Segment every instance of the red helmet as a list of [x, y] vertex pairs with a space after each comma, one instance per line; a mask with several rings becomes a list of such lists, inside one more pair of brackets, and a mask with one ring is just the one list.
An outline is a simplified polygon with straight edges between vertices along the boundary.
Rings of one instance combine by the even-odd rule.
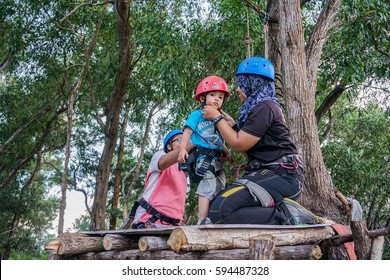
[[227, 84], [223, 78], [216, 76], [209, 76], [205, 78], [198, 84], [196, 91], [195, 98], [195, 100], [200, 101], [200, 96], [204, 94], [205, 93], [213, 91], [221, 91], [225, 93], [225, 98], [230, 96], [230, 92], [228, 91]]

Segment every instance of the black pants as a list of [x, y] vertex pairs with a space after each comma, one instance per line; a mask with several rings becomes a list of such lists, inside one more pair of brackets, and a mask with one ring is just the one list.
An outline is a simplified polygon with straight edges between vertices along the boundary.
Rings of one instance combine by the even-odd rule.
[[262, 187], [272, 196], [274, 203], [274, 207], [263, 207], [260, 201], [255, 199], [249, 191], [247, 187], [238, 185], [233, 185], [227, 188], [223, 191], [212, 201], [210, 206], [209, 217], [213, 223], [232, 224], [289, 224], [289, 214], [282, 202], [284, 197], [296, 199], [300, 193], [303, 180], [303, 177], [297, 174], [286, 172], [282, 169], [278, 168], [274, 170], [262, 169], [245, 174], [242, 178], [254, 182]]

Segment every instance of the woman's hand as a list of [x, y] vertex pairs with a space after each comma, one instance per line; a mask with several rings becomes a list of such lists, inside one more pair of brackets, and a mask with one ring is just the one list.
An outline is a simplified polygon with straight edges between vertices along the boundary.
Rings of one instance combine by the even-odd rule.
[[220, 115], [221, 115], [221, 112], [213, 106], [207, 105], [205, 106], [204, 106], [202, 114], [205, 119], [213, 120]]
[[235, 123], [234, 119], [231, 116], [221, 109], [220, 108], [220, 112], [224, 115], [226, 120], [231, 127], [233, 127]]

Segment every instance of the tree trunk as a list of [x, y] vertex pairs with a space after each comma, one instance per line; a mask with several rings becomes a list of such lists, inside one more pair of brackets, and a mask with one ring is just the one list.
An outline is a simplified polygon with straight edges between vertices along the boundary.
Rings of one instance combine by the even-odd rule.
[[116, 229], [117, 218], [117, 214], [116, 210], [118, 209], [121, 183], [121, 179], [123, 163], [124, 149], [124, 143], [126, 132], [126, 127], [127, 127], [129, 111], [127, 109], [127, 111], [121, 126], [121, 133], [119, 146], [118, 150], [118, 154], [117, 165], [115, 170], [114, 181], [114, 190], [112, 200], [112, 205], [111, 209], [113, 210], [110, 218], [109, 229], [111, 230]]
[[120, 0], [115, 0], [116, 22], [118, 38], [119, 38], [119, 65], [113, 90], [106, 107], [105, 143], [100, 161], [97, 169], [96, 182], [90, 229], [93, 230], [102, 230], [105, 228], [106, 208], [108, 185], [112, 161], [118, 136], [120, 111], [124, 101], [131, 69], [130, 31], [130, 26], [129, 17], [130, 13], [129, 4], [130, 1]]
[[373, 239], [372, 238], [372, 243], [370, 255], [370, 260], [381, 260], [382, 258], [384, 246], [384, 236], [380, 236]]
[[[282, 83], [281, 68], [282, 65], [281, 60], [281, 51], [280, 47], [281, 43], [279, 33], [279, 24], [271, 21], [267, 24], [269, 25], [268, 40], [267, 39], [268, 45], [269, 55], [268, 59], [273, 63], [275, 70], [275, 86], [277, 98], [283, 101], [280, 103], [284, 104], [284, 92]], [[274, 1], [270, 0], [272, 1], [268, 1], [267, 8], [267, 12], [271, 18], [279, 19], [278, 9], [279, 3], [281, 1]]]
[[19, 224], [20, 220], [20, 216], [17, 214], [15, 214], [11, 227], [11, 229], [9, 232], [8, 239], [1, 257], [2, 260], [7, 260], [9, 259], [12, 247], [11, 244], [12, 241], [14, 236], [15, 236], [16, 230]]
[[364, 220], [361, 220], [357, 221], [351, 221], [351, 230], [355, 245], [355, 249], [356, 255], [358, 260], [368, 260], [370, 256], [371, 248], [371, 240], [369, 237], [368, 231]]
[[279, 23], [281, 42], [282, 72], [288, 116], [288, 123], [293, 139], [297, 146], [298, 150], [303, 156], [306, 169], [306, 184], [299, 201], [310, 210], [320, 216], [326, 217], [338, 222], [345, 221], [341, 218], [344, 214], [341, 205], [335, 196], [335, 189], [331, 178], [323, 162], [314, 107], [317, 74], [317, 70], [324, 42], [331, 23], [340, 4], [340, 0], [329, 0], [326, 4], [311, 35], [305, 51], [304, 37], [299, 0], [279, 1]]

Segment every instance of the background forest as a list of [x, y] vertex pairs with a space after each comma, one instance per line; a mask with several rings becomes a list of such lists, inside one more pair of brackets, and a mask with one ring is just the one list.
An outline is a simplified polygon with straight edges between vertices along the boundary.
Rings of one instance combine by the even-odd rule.
[[[27, 0], [1, 0], [0, 5], [0, 209], [0, 251], [2, 259], [48, 259], [42, 247], [57, 235], [48, 232], [54, 229], [58, 235], [68, 230], [114, 229], [119, 227], [129, 208], [142, 190], [148, 164], [152, 154], [161, 148], [164, 135], [170, 130], [183, 126], [188, 113], [197, 107], [193, 97], [197, 83], [207, 75], [218, 75], [225, 78], [231, 90], [235, 92], [234, 76], [236, 68], [246, 56], [252, 39], [254, 55], [263, 56], [270, 43], [264, 28], [265, 17], [262, 11], [268, 11], [279, 1], [197, 0], [104, 1], [88, 2], [80, 0], [31, 1]], [[301, 10], [304, 43], [309, 42], [322, 11], [330, 4], [339, 6], [326, 34], [317, 70], [313, 112], [316, 120], [312, 127], [318, 134], [323, 162], [335, 188], [346, 196], [357, 199], [363, 207], [363, 215], [370, 230], [390, 226], [390, 29], [390, 2], [377, 0], [307, 1], [283, 1], [285, 6], [297, 4]], [[74, 229], [64, 229], [64, 215], [71, 202], [66, 199], [69, 192], [81, 192], [85, 197], [86, 213], [74, 222]], [[189, 187], [186, 209], [186, 224], [196, 221], [196, 197]], [[287, 63], [279, 73], [285, 83], [277, 93], [286, 107], [292, 106], [285, 74]], [[240, 104], [237, 96], [233, 94], [223, 108], [236, 119]], [[226, 165], [230, 181], [234, 180], [237, 166]], [[390, 259], [389, 240], [387, 236], [384, 258]], [[245, 163], [245, 157], [235, 153], [238, 163]], [[317, 203], [311, 203], [302, 203], [313, 211]], [[287, 119], [292, 119], [291, 109], [287, 109]], [[59, 227], [52, 228], [57, 218]]]

